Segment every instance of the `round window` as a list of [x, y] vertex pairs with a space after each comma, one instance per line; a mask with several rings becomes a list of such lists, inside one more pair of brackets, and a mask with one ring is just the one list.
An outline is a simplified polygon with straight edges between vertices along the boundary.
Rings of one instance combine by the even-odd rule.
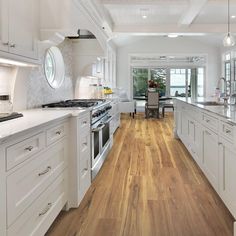
[[56, 47], [53, 46], [47, 50], [44, 61], [44, 70], [47, 81], [51, 87], [55, 89], [60, 87], [62, 84], [64, 80], [65, 76], [65, 67], [63, 57], [60, 50]]

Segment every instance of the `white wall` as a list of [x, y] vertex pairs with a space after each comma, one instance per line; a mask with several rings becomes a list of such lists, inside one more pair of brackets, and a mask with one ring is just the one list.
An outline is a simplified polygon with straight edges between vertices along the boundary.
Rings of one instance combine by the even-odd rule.
[[131, 96], [131, 80], [129, 72], [129, 54], [134, 54], [138, 53], [142, 54], [163, 54], [192, 54], [207, 54], [208, 58], [206, 74], [206, 96], [210, 96], [214, 93], [219, 76], [220, 78], [221, 68], [221, 63], [220, 50], [219, 48], [208, 43], [204, 43], [201, 41], [191, 37], [180, 37], [175, 39], [171, 39], [166, 37], [143, 37], [133, 36], [133, 39], [129, 39], [128, 44], [122, 43], [122, 45], [118, 47], [117, 52], [117, 86], [126, 89], [130, 98]]

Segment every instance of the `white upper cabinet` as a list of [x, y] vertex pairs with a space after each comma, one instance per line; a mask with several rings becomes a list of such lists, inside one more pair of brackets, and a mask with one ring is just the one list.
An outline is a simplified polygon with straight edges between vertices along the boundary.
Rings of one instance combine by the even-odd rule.
[[38, 19], [38, 1], [34, 0], [20, 0], [22, 1], [14, 0], [0, 0], [0, 8], [1, 10], [0, 15], [1, 19], [0, 46], [0, 50], [14, 54], [18, 56], [21, 56], [32, 59], [37, 59], [37, 32], [39, 28]]
[[5, 0], [0, 0], [0, 50], [3, 51], [8, 51], [8, 8], [9, 2]]

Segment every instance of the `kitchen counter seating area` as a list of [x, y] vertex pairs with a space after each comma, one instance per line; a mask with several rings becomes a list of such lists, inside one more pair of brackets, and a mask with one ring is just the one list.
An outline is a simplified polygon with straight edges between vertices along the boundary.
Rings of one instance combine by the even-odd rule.
[[[206, 102], [206, 99], [195, 101], [190, 100], [192, 99], [185, 99], [174, 99], [174, 106], [175, 109], [174, 114], [175, 124], [174, 131], [175, 137], [180, 139], [186, 147], [211, 184], [231, 213], [235, 219], [236, 217], [236, 190], [235, 185], [236, 173], [235, 169], [236, 163], [236, 106], [232, 105], [224, 106], [224, 104], [215, 104]], [[236, 232], [236, 222], [234, 225], [234, 232]]]

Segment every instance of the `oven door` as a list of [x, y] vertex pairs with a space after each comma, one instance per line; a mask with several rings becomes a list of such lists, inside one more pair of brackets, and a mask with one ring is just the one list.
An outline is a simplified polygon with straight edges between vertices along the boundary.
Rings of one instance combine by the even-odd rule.
[[112, 119], [112, 116], [106, 116], [102, 121], [102, 122], [104, 126], [102, 129], [102, 144], [101, 149], [102, 147], [102, 153], [104, 149], [106, 149], [107, 145], [109, 145], [110, 143], [110, 123]]
[[102, 129], [104, 128], [104, 124], [99, 122], [99, 123], [94, 125], [92, 128], [92, 168], [95, 165], [100, 156], [101, 150], [102, 133]]

